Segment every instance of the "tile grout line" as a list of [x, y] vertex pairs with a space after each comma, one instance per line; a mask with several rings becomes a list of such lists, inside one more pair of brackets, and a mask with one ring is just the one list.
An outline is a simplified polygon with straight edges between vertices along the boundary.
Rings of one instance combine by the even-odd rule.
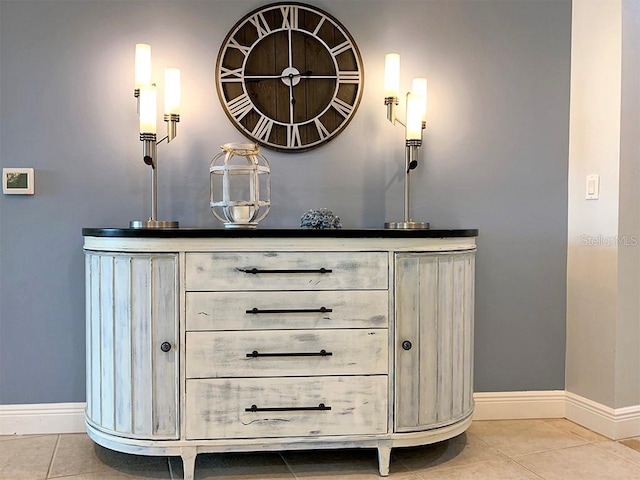
[[[586, 446], [592, 446], [596, 448], [600, 448], [596, 445], [599, 443], [605, 443], [607, 442], [593, 441], [588, 441], [587, 443], [583, 444], [538, 452], [531, 453], [519, 455], [516, 457], [520, 458], [553, 452], [557, 452]], [[623, 456], [617, 454], [617, 452], [609, 451], [601, 448], [605, 453], [609, 454], [634, 465], [640, 465], [640, 464], [633, 461]], [[520, 463], [517, 458], [513, 457], [507, 457], [522, 467], [539, 477], [544, 479], [546, 478], [537, 473], [526, 466]], [[619, 442], [611, 441], [617, 443]]]
[[421, 480], [429, 480], [429, 476], [433, 473], [445, 473], [470, 467], [474, 465], [480, 465], [484, 463], [490, 463], [498, 461], [508, 462], [512, 462], [522, 467], [529, 472], [533, 473], [534, 475], [542, 480], [545, 480], [545, 478], [532, 471], [523, 465], [521, 465], [512, 458], [499, 452], [504, 456], [498, 459], [491, 458], [484, 460], [476, 460], [455, 465], [439, 467], [425, 471], [421, 471], [416, 474]]
[[[608, 442], [592, 441], [587, 441], [586, 443], [582, 444], [547, 450], [540, 451], [517, 455], [513, 457], [507, 457], [512, 460], [528, 470], [530, 470], [529, 468], [519, 462], [517, 458], [522, 458], [526, 457], [554, 452], [558, 452], [587, 446], [593, 446], [599, 448], [597, 445], [599, 443], [606, 443]], [[612, 455], [632, 464], [639, 465], [639, 464], [620, 455], [615, 452], [602, 449], [606, 453]], [[609, 442], [615, 443], [619, 443], [612, 440]]]
[[541, 479], [546, 480], [542, 475], [532, 470], [528, 467], [527, 466], [522, 464], [519, 462], [514, 458], [508, 457], [509, 459], [510, 460], [518, 465], [531, 473], [537, 477]]
[[56, 440], [56, 441], [51, 457], [47, 470], [45, 478], [47, 479], [51, 478], [49, 476], [50, 474], [54, 459], [57, 453], [60, 441], [61, 435], [63, 434], [58, 434]]
[[411, 469], [408, 465], [404, 463], [404, 461], [400, 458], [395, 457], [394, 459], [393, 450], [390, 457], [390, 467], [391, 467], [392, 462], [396, 462], [400, 463], [402, 467], [408, 471], [412, 470]]
[[298, 479], [297, 475], [295, 473], [292, 468], [287, 461], [282, 452], [278, 452], [278, 453], [280, 457], [283, 461], [287, 468], [290, 472], [293, 475], [294, 479]]
[[169, 456], [167, 456], [167, 461], [169, 473], [169, 476], [170, 480], [175, 480], [174, 477], [173, 470], [171, 464], [171, 457]]
[[[599, 448], [604, 451], [617, 457], [635, 465], [639, 465], [640, 467], [640, 462], [636, 462], [625, 457], [621, 455], [614, 451], [610, 451], [606, 449], [598, 447], [597, 443], [608, 443], [606, 442], [594, 442], [593, 445], [597, 448]], [[621, 446], [621, 447], [628, 448], [633, 451], [637, 451], [636, 450], [626, 446], [627, 445], [622, 444], [618, 441], [611, 440], [611, 442], [615, 443]]]
[[[414, 469], [408, 464], [404, 462], [401, 455], [394, 455], [393, 450], [392, 448], [392, 451], [390, 461], [390, 468], [393, 463], [394, 462], [399, 463], [405, 470], [407, 472], [413, 473]], [[418, 477], [422, 479], [423, 477], [419, 474], [418, 473]], [[434, 444], [429, 444], [432, 445], [436, 445]], [[404, 447], [399, 447], [402, 448]]]
[[585, 443], [567, 446], [558, 448], [554, 448], [536, 451], [531, 452], [512, 456], [505, 454], [501, 449], [500, 452], [509, 458], [517, 461], [516, 458], [526, 457], [527, 456], [543, 454], [558, 451], [562, 451], [571, 449], [575, 448], [584, 447], [590, 445], [595, 445], [596, 442], [592, 442], [586, 441]]

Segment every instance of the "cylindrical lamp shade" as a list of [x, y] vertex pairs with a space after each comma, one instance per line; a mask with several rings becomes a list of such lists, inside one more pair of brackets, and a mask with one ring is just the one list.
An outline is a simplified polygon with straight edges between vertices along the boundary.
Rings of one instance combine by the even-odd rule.
[[400, 56], [396, 53], [390, 53], [385, 55], [385, 71], [384, 84], [385, 98], [392, 97], [398, 97], [400, 84]]
[[180, 80], [180, 70], [176, 68], [167, 68], [165, 71], [164, 98], [164, 114], [180, 114], [181, 91]]
[[406, 140], [422, 140], [422, 97], [412, 93], [407, 94], [407, 111], [406, 134]]
[[151, 49], [149, 44], [136, 44], [135, 49], [135, 88], [138, 89], [151, 84]]
[[412, 86], [411, 93], [418, 95], [422, 98], [422, 121], [426, 123], [427, 101], [427, 82], [426, 78], [414, 78], [412, 82]]
[[156, 105], [156, 87], [154, 86], [148, 85], [140, 88], [140, 113], [139, 117], [140, 125], [140, 134], [146, 133], [157, 134], [156, 118], [157, 114]]

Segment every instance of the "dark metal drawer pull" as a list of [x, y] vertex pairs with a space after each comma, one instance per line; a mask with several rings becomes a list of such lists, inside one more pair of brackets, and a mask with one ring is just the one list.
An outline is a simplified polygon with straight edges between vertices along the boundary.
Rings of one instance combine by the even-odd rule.
[[255, 405], [253, 405], [249, 408], [245, 408], [245, 412], [274, 412], [297, 411], [326, 411], [331, 410], [331, 406], [325, 406], [325, 403], [321, 403], [316, 407], [273, 407], [259, 408]]
[[330, 308], [323, 307], [316, 309], [291, 309], [271, 310], [267, 310], [259, 309], [255, 307], [250, 310], [246, 310], [246, 314], [270, 314], [293, 313], [328, 313], [334, 311]]
[[332, 269], [327, 269], [323, 267], [319, 269], [309, 269], [307, 270], [303, 269], [299, 270], [291, 269], [284, 269], [280, 270], [276, 269], [272, 270], [266, 269], [259, 269], [255, 268], [247, 269], [238, 268], [238, 271], [251, 274], [299, 274], [318, 273], [323, 274], [332, 273]]
[[254, 351], [251, 353], [247, 353], [246, 356], [247, 358], [268, 357], [290, 357], [305, 356], [303, 357], [312, 356], [332, 356], [332, 352], [328, 352], [324, 349], [319, 352], [310, 352], [288, 353], [259, 353], [258, 351]]

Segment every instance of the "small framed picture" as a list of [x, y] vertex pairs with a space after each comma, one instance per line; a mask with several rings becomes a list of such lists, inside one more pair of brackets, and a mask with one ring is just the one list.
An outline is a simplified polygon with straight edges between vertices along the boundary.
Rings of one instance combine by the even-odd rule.
[[2, 186], [4, 194], [19, 194], [34, 195], [34, 168], [2, 168]]

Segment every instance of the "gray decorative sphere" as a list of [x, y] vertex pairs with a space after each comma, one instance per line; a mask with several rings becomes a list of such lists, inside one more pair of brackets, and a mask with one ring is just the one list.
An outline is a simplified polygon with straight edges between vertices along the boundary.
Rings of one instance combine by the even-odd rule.
[[300, 225], [302, 228], [315, 229], [337, 229], [342, 228], [340, 218], [334, 214], [331, 210], [325, 209], [319, 209], [315, 210], [310, 210], [302, 216]]

